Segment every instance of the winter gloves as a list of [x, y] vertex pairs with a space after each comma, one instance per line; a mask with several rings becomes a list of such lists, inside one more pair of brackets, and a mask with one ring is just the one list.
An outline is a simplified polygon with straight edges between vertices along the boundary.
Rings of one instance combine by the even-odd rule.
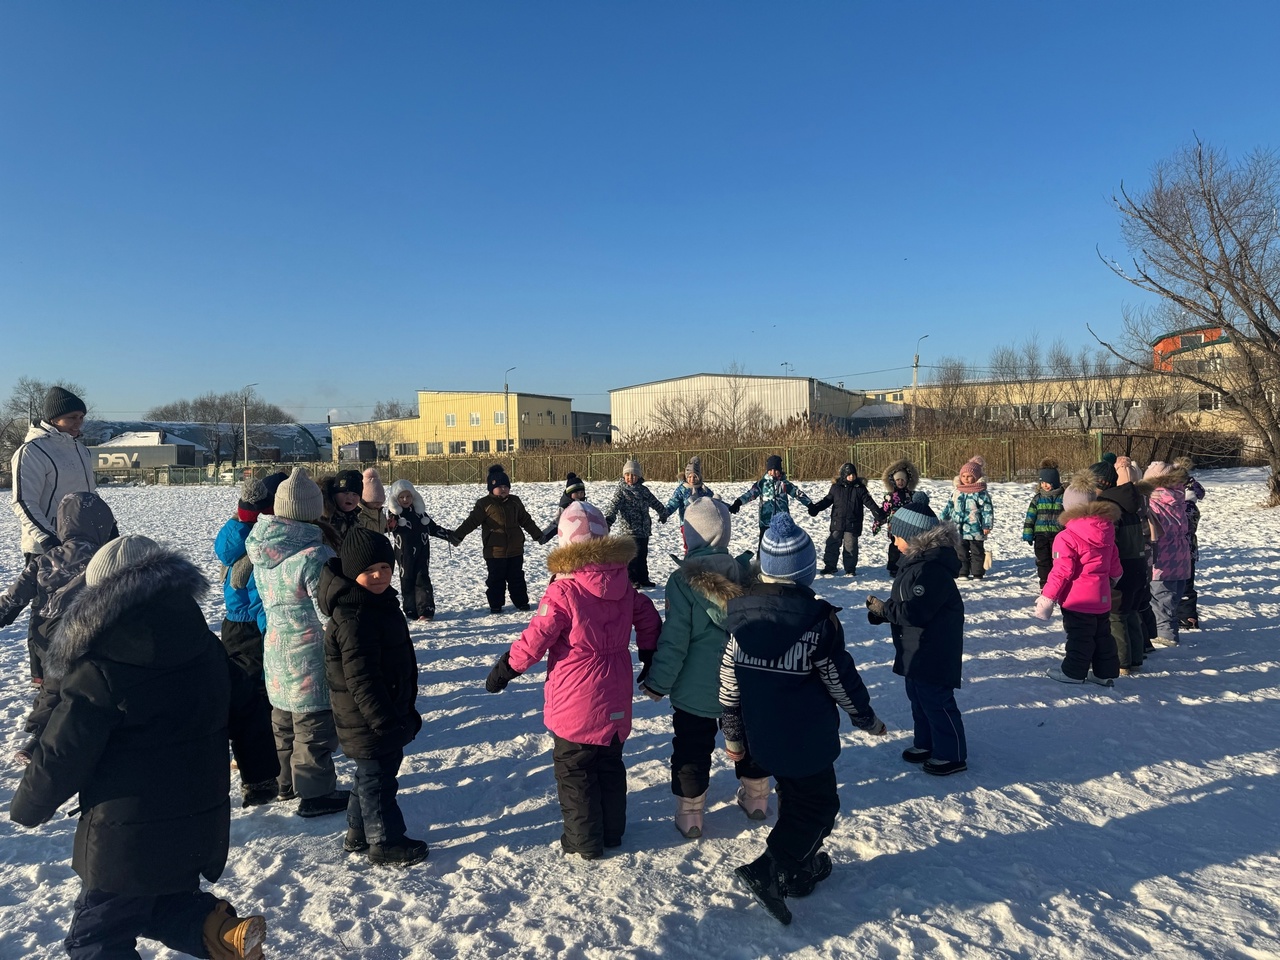
[[736, 514], [740, 509], [742, 505], [742, 502], [740, 498], [736, 498], [727, 506], [731, 514]]
[[1050, 620], [1056, 601], [1046, 596], [1041, 595], [1037, 599], [1034, 606], [1033, 615], [1037, 618], [1043, 620]]
[[638, 658], [642, 666], [642, 668], [637, 678], [637, 684], [643, 684], [649, 675], [653, 659], [654, 659], [655, 650], [646, 650], [642, 649], [638, 651]]
[[521, 674], [510, 666], [509, 652], [504, 652], [494, 665], [485, 681], [485, 689], [491, 693], [498, 693], [503, 691], [510, 682]]
[[810, 516], [817, 516], [821, 511], [821, 510], [816, 503], [812, 503], [806, 508]]
[[874, 736], [884, 736], [887, 732], [887, 728], [884, 722], [877, 715], [874, 719], [870, 726], [860, 728], [869, 735]]
[[881, 625], [887, 622], [885, 615], [884, 602], [874, 595], [868, 595], [865, 602], [868, 612], [868, 620], [871, 625]]

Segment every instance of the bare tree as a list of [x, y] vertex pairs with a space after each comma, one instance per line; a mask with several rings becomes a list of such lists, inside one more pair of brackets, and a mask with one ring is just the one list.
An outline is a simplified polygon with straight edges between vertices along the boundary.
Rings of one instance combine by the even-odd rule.
[[42, 418], [44, 399], [50, 388], [59, 386], [83, 398], [85, 391], [79, 384], [67, 380], [45, 381], [25, 376], [19, 378], [14, 384], [9, 395], [0, 408], [0, 457], [6, 469], [13, 453], [24, 440], [29, 426]]
[[[1245, 429], [1257, 436], [1271, 468], [1269, 483], [1270, 504], [1280, 505], [1280, 398], [1276, 382], [1280, 372], [1280, 170], [1280, 160], [1274, 152], [1258, 151], [1232, 163], [1226, 153], [1197, 140], [1155, 166], [1149, 186], [1132, 193], [1122, 185], [1113, 201], [1120, 216], [1122, 232], [1133, 259], [1130, 267], [1107, 259], [1108, 268], [1124, 280], [1161, 298], [1161, 307], [1126, 311], [1124, 343], [1100, 342], [1128, 365], [1189, 384], [1239, 420]], [[1162, 335], [1193, 327], [1202, 330], [1206, 345], [1180, 358], [1152, 354]]]
[[710, 415], [718, 422], [718, 426], [733, 435], [751, 441], [757, 439], [769, 425], [769, 418], [761, 402], [751, 400], [750, 382], [745, 379], [746, 369], [735, 360], [724, 368], [727, 377], [714, 396], [710, 405]]
[[931, 369], [928, 380], [931, 406], [917, 409], [918, 425], [924, 429], [956, 430], [973, 419], [982, 419], [978, 412], [979, 399], [975, 394], [975, 378], [973, 372], [962, 358], [947, 356], [940, 359]]
[[374, 406], [371, 420], [382, 420], [397, 419], [417, 416], [418, 412], [416, 404], [399, 400], [394, 399], [385, 401], [377, 401]]
[[203, 437], [213, 456], [216, 470], [220, 467], [224, 457], [229, 457], [233, 468], [238, 465], [244, 446], [244, 425], [278, 424], [295, 422], [293, 416], [286, 411], [261, 399], [253, 387], [245, 389], [220, 393], [211, 391], [189, 400], [183, 399], [149, 409], [144, 415], [145, 419], [166, 422], [187, 422], [200, 424]]
[[655, 403], [650, 414], [653, 431], [665, 434], [676, 434], [689, 431], [700, 433], [705, 429], [709, 400], [705, 395], [699, 395], [691, 399], [665, 397]]

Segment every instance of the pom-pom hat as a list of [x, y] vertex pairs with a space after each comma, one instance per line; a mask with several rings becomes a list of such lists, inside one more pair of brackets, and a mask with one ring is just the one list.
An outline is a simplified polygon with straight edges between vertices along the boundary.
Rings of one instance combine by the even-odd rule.
[[798, 526], [788, 514], [780, 513], [774, 515], [760, 542], [760, 566], [762, 573], [769, 577], [788, 580], [803, 585], [811, 584], [816, 574], [816, 550], [808, 534]]

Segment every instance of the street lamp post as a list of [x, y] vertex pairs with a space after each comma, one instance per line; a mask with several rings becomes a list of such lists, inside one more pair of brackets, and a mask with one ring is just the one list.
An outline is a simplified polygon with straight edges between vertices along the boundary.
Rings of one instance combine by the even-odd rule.
[[927, 334], [922, 336], [918, 339], [913, 360], [913, 372], [910, 417], [910, 432], [914, 437], [916, 425], [916, 415], [919, 359], [919, 351], [921, 342], [929, 336]]
[[506, 453], [510, 459], [511, 453], [509, 401], [509, 389], [507, 375], [517, 368], [514, 366], [504, 371], [504, 422], [506, 430]]
[[247, 410], [248, 390], [259, 384], [255, 382], [247, 385], [242, 388], [242, 422], [243, 436], [244, 458], [244, 465], [247, 466], [249, 459], [249, 450], [247, 430]]

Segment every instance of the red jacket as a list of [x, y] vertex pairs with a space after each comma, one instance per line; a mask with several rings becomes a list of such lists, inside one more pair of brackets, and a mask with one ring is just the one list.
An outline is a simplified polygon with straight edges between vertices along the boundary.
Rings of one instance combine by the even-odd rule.
[[548, 568], [556, 575], [539, 604], [536, 614], [510, 650], [510, 666], [522, 674], [546, 656], [548, 663], [544, 694], [544, 723], [553, 734], [571, 742], [596, 745], [608, 745], [616, 734], [624, 742], [631, 730], [634, 683], [630, 638], [634, 626], [638, 649], [655, 650], [662, 623], [652, 601], [631, 586], [625, 565], [635, 554], [635, 541], [627, 537], [607, 537], [559, 547], [547, 555]]
[[1118, 579], [1123, 573], [1115, 543], [1115, 522], [1119, 517], [1119, 508], [1113, 502], [1098, 500], [1063, 512], [1059, 517], [1064, 529], [1054, 539], [1053, 565], [1042, 594], [1058, 603], [1064, 609], [1079, 613], [1097, 614], [1110, 612], [1112, 579]]

